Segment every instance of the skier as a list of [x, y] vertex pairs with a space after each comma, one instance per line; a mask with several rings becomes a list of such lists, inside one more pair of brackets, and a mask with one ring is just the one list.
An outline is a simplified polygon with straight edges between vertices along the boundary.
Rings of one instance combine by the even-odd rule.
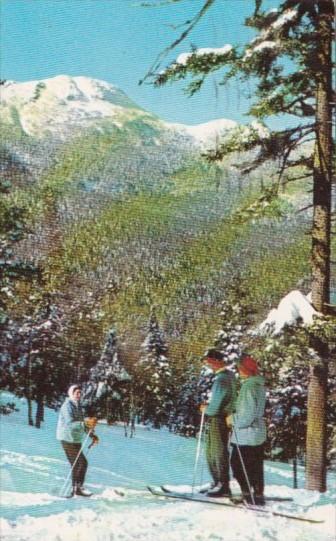
[[228, 449], [229, 433], [229, 429], [226, 423], [226, 417], [232, 413], [236, 396], [236, 385], [235, 376], [233, 372], [227, 368], [226, 363], [221, 352], [215, 349], [209, 349], [204, 356], [204, 361], [209, 368], [213, 370], [216, 374], [211, 391], [211, 397], [208, 405], [202, 404], [200, 409], [209, 418], [207, 435], [206, 440], [206, 454], [208, 467], [213, 478], [213, 482], [211, 488], [206, 493], [207, 496], [216, 497], [231, 497], [231, 493], [229, 485], [229, 453]]
[[260, 375], [256, 360], [245, 354], [237, 365], [242, 383], [236, 404], [235, 413], [227, 418], [227, 424], [233, 428], [231, 440], [232, 449], [231, 460], [231, 467], [234, 475], [240, 486], [245, 502], [260, 505], [265, 505], [264, 494], [263, 449], [263, 445], [266, 439], [266, 428], [263, 416], [265, 407], [266, 394], [264, 384], [264, 378]]
[[85, 456], [82, 451], [82, 440], [85, 432], [89, 432], [93, 445], [98, 443], [99, 439], [93, 432], [98, 420], [94, 417], [84, 419], [84, 414], [80, 403], [81, 393], [81, 389], [79, 385], [72, 385], [68, 391], [68, 397], [61, 407], [58, 420], [56, 438], [60, 440], [63, 448], [72, 468], [72, 491], [70, 496], [92, 496], [91, 492], [83, 487], [88, 464]]

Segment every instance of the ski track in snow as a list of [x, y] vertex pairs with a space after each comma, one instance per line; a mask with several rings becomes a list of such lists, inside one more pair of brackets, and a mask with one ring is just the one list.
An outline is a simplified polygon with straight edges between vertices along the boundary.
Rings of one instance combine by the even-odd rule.
[[[299, 490], [292, 489], [292, 465], [265, 462], [266, 495], [290, 497], [295, 501], [274, 503], [273, 508], [282, 512], [305, 514], [309, 517], [326, 520], [321, 524], [308, 524], [276, 517], [267, 517], [242, 509], [222, 508], [201, 503], [189, 502], [152, 496], [145, 488], [147, 484], [165, 485], [175, 490], [190, 491], [197, 441], [177, 436], [163, 430], [141, 430], [141, 437], [125, 438], [121, 427], [98, 427], [101, 443], [88, 455], [89, 466], [86, 484], [96, 493], [90, 498], [65, 499], [58, 495], [70, 468], [54, 435], [57, 416], [53, 411], [46, 410], [46, 422], [39, 431], [26, 425], [25, 405], [18, 401], [19, 412], [3, 417], [1, 423], [6, 437], [1, 454], [1, 498], [2, 518], [0, 523], [1, 541], [256, 541], [335, 541], [335, 514], [336, 492], [335, 487], [323, 495], [304, 489], [304, 469], [298, 468]], [[209, 476], [204, 473], [196, 482], [197, 486], [209, 482]], [[233, 480], [232, 488], [235, 493], [239, 493], [237, 484]], [[335, 474], [329, 479], [329, 486], [335, 485]]]

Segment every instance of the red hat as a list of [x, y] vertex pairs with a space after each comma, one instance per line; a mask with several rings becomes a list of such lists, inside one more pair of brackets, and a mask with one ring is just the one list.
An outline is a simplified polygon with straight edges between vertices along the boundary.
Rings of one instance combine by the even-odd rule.
[[258, 374], [259, 372], [257, 361], [255, 359], [248, 355], [247, 355], [242, 358], [242, 359], [238, 365], [239, 370], [240, 370], [246, 375], [250, 376], [254, 376]]

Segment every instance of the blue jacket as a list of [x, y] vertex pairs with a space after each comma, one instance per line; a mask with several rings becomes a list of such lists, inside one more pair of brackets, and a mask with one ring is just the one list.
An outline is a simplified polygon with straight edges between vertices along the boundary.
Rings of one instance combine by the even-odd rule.
[[210, 401], [205, 411], [205, 414], [210, 417], [220, 416], [232, 413], [236, 396], [236, 382], [234, 374], [230, 370], [222, 369], [216, 373], [215, 379], [211, 391], [211, 396]]
[[81, 405], [68, 398], [67, 398], [61, 407], [58, 419], [56, 438], [59, 440], [74, 443], [81, 443], [85, 432], [84, 415]]
[[265, 407], [266, 395], [263, 376], [258, 375], [252, 376], [242, 381], [241, 387], [236, 404], [236, 411], [233, 417], [233, 424], [234, 428], [231, 439], [231, 442], [235, 444], [253, 446], [261, 445], [266, 439], [266, 428], [263, 416]]

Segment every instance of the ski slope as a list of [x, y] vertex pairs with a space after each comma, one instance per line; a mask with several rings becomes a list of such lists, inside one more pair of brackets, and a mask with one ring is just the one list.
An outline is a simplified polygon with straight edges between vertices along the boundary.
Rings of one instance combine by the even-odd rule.
[[[146, 489], [147, 485], [179, 485], [181, 490], [188, 489], [192, 479], [197, 440], [184, 438], [170, 433], [166, 430], [152, 430], [138, 426], [134, 438], [125, 437], [123, 426], [99, 425], [96, 431], [100, 438], [100, 444], [88, 452], [89, 466], [86, 485], [96, 494], [90, 498], [63, 499], [59, 497], [59, 492], [69, 472], [69, 466], [55, 437], [57, 414], [47, 409], [43, 428], [39, 430], [27, 426], [25, 402], [16, 399], [20, 411], [1, 418], [1, 512], [0, 535], [2, 541], [143, 541], [283, 541], [334, 541], [336, 528], [335, 504], [336, 500], [335, 475], [330, 475], [328, 493], [321, 494], [304, 490], [304, 471], [299, 469], [299, 490], [292, 489], [292, 474], [290, 465], [266, 462], [266, 495], [293, 497], [294, 502], [273, 504], [274, 509], [288, 511], [326, 520], [323, 524], [307, 524], [276, 517], [269, 518], [240, 509], [223, 508], [200, 503], [159, 498], [151, 495]], [[210, 480], [203, 457], [198, 471], [197, 484]], [[232, 482], [234, 492], [239, 492], [236, 484]], [[9, 397], [2, 393], [2, 402]]]

